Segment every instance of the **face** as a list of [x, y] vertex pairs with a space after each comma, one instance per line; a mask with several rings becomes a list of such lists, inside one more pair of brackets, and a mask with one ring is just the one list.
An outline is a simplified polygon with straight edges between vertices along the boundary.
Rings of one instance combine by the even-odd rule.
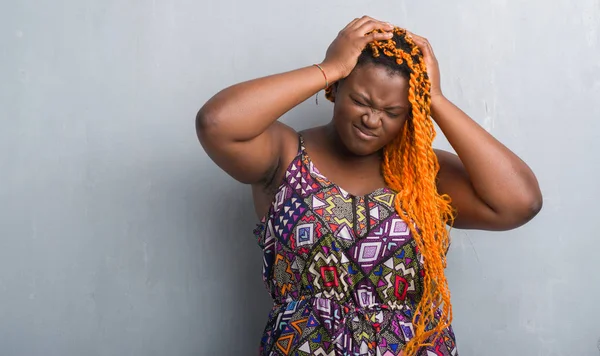
[[405, 77], [399, 74], [390, 74], [386, 68], [378, 65], [366, 64], [355, 68], [349, 76], [339, 83], [334, 91], [335, 99], [333, 123], [339, 137], [348, 150], [354, 154], [364, 156], [376, 153], [400, 134], [411, 110], [408, 98], [409, 82]]

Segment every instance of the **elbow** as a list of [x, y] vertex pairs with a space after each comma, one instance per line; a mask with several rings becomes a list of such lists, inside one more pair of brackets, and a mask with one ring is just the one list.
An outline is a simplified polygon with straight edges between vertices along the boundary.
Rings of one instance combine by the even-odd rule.
[[526, 224], [539, 214], [543, 207], [543, 198], [541, 192], [537, 191], [536, 193], [527, 196], [523, 196], [519, 199], [515, 201], [510, 213], [506, 218], [505, 229], [501, 230], [510, 230]]
[[511, 214], [512, 218], [508, 218], [513, 221], [513, 228], [519, 227], [527, 223], [537, 216], [541, 211], [543, 207], [543, 198], [541, 190], [534, 175], [533, 178], [523, 185], [521, 189], [515, 191], [515, 195], [512, 204]]
[[535, 186], [529, 189], [529, 194], [524, 194], [523, 200], [521, 204], [522, 205], [526, 221], [529, 221], [535, 217], [542, 210], [543, 206], [543, 197], [539, 186], [536, 181]]
[[530, 221], [539, 214], [542, 209], [543, 205], [543, 199], [540, 193], [540, 195], [532, 198], [526, 201], [523, 205], [521, 209], [522, 212], [521, 217], [521, 225], [522, 225]]
[[528, 222], [539, 214], [543, 207], [543, 196], [538, 182], [533, 173], [531, 173], [532, 177], [528, 184], [528, 188], [522, 194], [521, 204], [524, 214], [524, 223]]
[[534, 198], [530, 204], [530, 207], [531, 219], [534, 217], [542, 210], [543, 206], [543, 198], [541, 192], [539, 192], [539, 194]]
[[205, 105], [197, 113], [195, 121], [195, 127], [197, 136], [200, 143], [204, 146], [210, 142], [214, 142], [217, 140], [223, 139], [223, 122], [220, 114], [206, 105]]
[[210, 109], [209, 111], [204, 105], [198, 112], [196, 116], [195, 125], [196, 131], [200, 139], [205, 134], [216, 126], [217, 120], [215, 117], [214, 113], [210, 113]]

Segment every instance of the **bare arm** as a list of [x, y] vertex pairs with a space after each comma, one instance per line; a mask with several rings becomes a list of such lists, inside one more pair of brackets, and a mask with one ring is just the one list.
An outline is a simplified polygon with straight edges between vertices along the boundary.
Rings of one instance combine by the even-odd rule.
[[293, 130], [276, 121], [279, 117], [323, 88], [325, 78], [317, 67], [306, 67], [300, 69], [253, 80], [232, 86], [218, 93], [201, 108], [196, 118], [196, 126], [199, 139], [207, 153], [220, 167], [240, 182], [252, 184], [260, 182], [277, 163], [285, 144], [293, 134]]
[[526, 223], [538, 213], [542, 206], [542, 195], [536, 177], [526, 163], [491, 135], [461, 110], [443, 96], [439, 83], [439, 66], [427, 39], [412, 34], [413, 38], [423, 52], [431, 82], [431, 115], [458, 155], [443, 151], [436, 151], [440, 165], [438, 176], [438, 190], [450, 196], [457, 214], [454, 226], [468, 229], [505, 230], [515, 228]]
[[[279, 117], [323, 88], [326, 82], [319, 68], [311, 66], [238, 84], [223, 90], [210, 99], [199, 111], [196, 120], [196, 128], [199, 139], [209, 156], [225, 171], [240, 182], [254, 184], [262, 183], [274, 175], [281, 162], [281, 155], [287, 145], [298, 145], [293, 130], [280, 123], [276, 123]], [[356, 64], [360, 52], [368, 42], [391, 37], [389, 33], [373, 33], [367, 36], [365, 34], [377, 28], [392, 30], [393, 26], [365, 16], [352, 21], [341, 31], [328, 49], [325, 59], [320, 65], [326, 75], [330, 84], [348, 75]]]
[[457, 213], [455, 226], [459, 228], [471, 228], [491, 230], [507, 230], [525, 224], [539, 212], [542, 206], [542, 197], [536, 177], [529, 167], [516, 155], [492, 136], [447, 99], [440, 97], [432, 101], [433, 117], [458, 155], [442, 151], [437, 151], [440, 164], [438, 187], [439, 191], [450, 195]]

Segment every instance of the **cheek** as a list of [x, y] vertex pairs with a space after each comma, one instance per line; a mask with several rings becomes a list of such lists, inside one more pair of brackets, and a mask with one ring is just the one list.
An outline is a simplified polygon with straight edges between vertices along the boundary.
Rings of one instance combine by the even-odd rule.
[[405, 124], [408, 118], [404, 117], [405, 118], [399, 118], [392, 120], [388, 120], [385, 125], [386, 140], [390, 141], [392, 140], [399, 135], [401, 135]]
[[334, 117], [333, 117], [336, 127], [340, 128], [343, 126], [347, 126], [350, 124], [355, 122], [361, 118], [362, 113], [359, 108], [351, 105], [339, 105], [334, 108]]
[[360, 115], [360, 108], [355, 105], [354, 104], [345, 102], [341, 104], [335, 106], [335, 112], [340, 114], [345, 119], [351, 119], [353, 116]]

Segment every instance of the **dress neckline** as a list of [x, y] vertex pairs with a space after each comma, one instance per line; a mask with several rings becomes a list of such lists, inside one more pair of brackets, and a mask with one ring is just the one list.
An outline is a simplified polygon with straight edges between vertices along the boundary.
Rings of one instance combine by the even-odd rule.
[[304, 137], [299, 132], [299, 136], [300, 142], [302, 155], [304, 156], [314, 172], [314, 173], [318, 174], [320, 178], [327, 182], [328, 184], [333, 186], [340, 190], [343, 194], [355, 198], [362, 198], [362, 199], [381, 194], [386, 193], [395, 193], [392, 189], [386, 186], [380, 187], [368, 193], [361, 195], [356, 195], [349, 192], [333, 181], [326, 176], [322, 174], [308, 153], [307, 153], [304, 141]]

